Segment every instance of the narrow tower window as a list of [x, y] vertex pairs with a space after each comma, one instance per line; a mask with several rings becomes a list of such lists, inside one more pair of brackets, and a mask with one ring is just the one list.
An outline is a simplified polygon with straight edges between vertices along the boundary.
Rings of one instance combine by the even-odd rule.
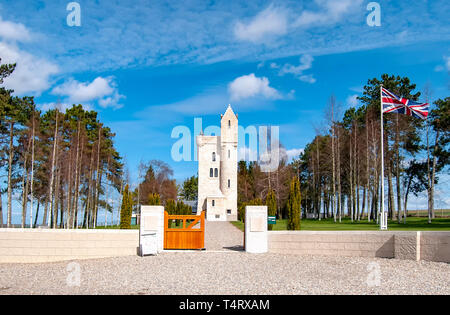
[[228, 180], [228, 188], [232, 187], [231, 186], [231, 182], [229, 178]]
[[213, 173], [215, 173], [215, 177], [218, 177], [218, 170], [219, 169], [215, 168], [215, 172]]
[[231, 125], [231, 120], [228, 120], [228, 126], [230, 129]]
[[212, 154], [212, 161], [215, 162], [216, 160], [216, 154], [214, 151]]
[[215, 204], [215, 200], [212, 200], [212, 205], [214, 208]]
[[213, 177], [213, 168], [210, 168], [210, 177]]

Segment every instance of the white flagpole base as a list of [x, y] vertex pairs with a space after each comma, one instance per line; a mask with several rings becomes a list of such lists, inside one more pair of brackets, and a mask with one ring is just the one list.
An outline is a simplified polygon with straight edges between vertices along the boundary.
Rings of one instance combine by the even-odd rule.
[[387, 230], [388, 228], [387, 222], [388, 218], [388, 214], [387, 212], [383, 212], [382, 214], [381, 212], [380, 225], [380, 230]]

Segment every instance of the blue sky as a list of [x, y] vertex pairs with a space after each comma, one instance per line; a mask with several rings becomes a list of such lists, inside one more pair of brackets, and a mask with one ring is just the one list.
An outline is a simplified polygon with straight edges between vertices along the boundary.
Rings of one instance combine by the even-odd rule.
[[[172, 128], [181, 125], [188, 126], [193, 131], [194, 117], [202, 117], [204, 126], [219, 124], [219, 117], [229, 103], [239, 115], [240, 126], [280, 125], [280, 140], [291, 156], [295, 155], [314, 137], [315, 131], [323, 126], [324, 111], [331, 93], [336, 96], [342, 111], [355, 104], [355, 99], [368, 79], [387, 73], [410, 77], [420, 91], [428, 81], [433, 89], [433, 99], [449, 96], [450, 48], [450, 3], [444, 0], [378, 1], [381, 8], [381, 27], [368, 27], [366, 20], [369, 12], [366, 8], [370, 1], [359, 0], [269, 1], [126, 1], [80, 0], [81, 27], [69, 27], [66, 22], [68, 1], [0, 0], [0, 55], [4, 62], [18, 62], [17, 72], [4, 83], [21, 95], [34, 95], [41, 109], [51, 108], [58, 99], [65, 105], [80, 103], [99, 112], [100, 118], [117, 133], [116, 146], [125, 158], [133, 176], [137, 175], [136, 167], [140, 160], [162, 159], [172, 165], [177, 181], [196, 174], [196, 162], [173, 162], [169, 151], [176, 140], [171, 138]], [[442, 199], [449, 204], [446, 186]]]

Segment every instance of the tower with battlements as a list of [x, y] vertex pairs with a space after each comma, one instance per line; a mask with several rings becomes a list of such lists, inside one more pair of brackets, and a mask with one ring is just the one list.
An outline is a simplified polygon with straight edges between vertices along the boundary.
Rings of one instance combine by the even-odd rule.
[[197, 136], [198, 162], [198, 203], [197, 212], [206, 211], [206, 219], [210, 221], [233, 221], [237, 220], [237, 175], [238, 155], [237, 151], [238, 141], [238, 116], [237, 118], [230, 105], [221, 117], [221, 136], [206, 136], [202, 134]]

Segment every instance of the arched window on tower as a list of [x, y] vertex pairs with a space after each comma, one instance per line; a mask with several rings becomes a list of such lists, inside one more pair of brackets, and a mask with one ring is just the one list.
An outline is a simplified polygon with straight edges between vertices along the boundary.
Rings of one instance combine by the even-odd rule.
[[219, 169], [215, 168], [215, 172], [213, 173], [215, 173], [215, 177], [218, 177], [218, 170]]
[[231, 125], [231, 120], [228, 120], [228, 126], [230, 129]]
[[231, 182], [229, 178], [228, 180], [228, 188], [232, 187], [231, 186]]
[[210, 168], [210, 177], [213, 177], [213, 168]]
[[215, 162], [216, 160], [216, 154], [214, 151], [212, 154], [212, 161]]

